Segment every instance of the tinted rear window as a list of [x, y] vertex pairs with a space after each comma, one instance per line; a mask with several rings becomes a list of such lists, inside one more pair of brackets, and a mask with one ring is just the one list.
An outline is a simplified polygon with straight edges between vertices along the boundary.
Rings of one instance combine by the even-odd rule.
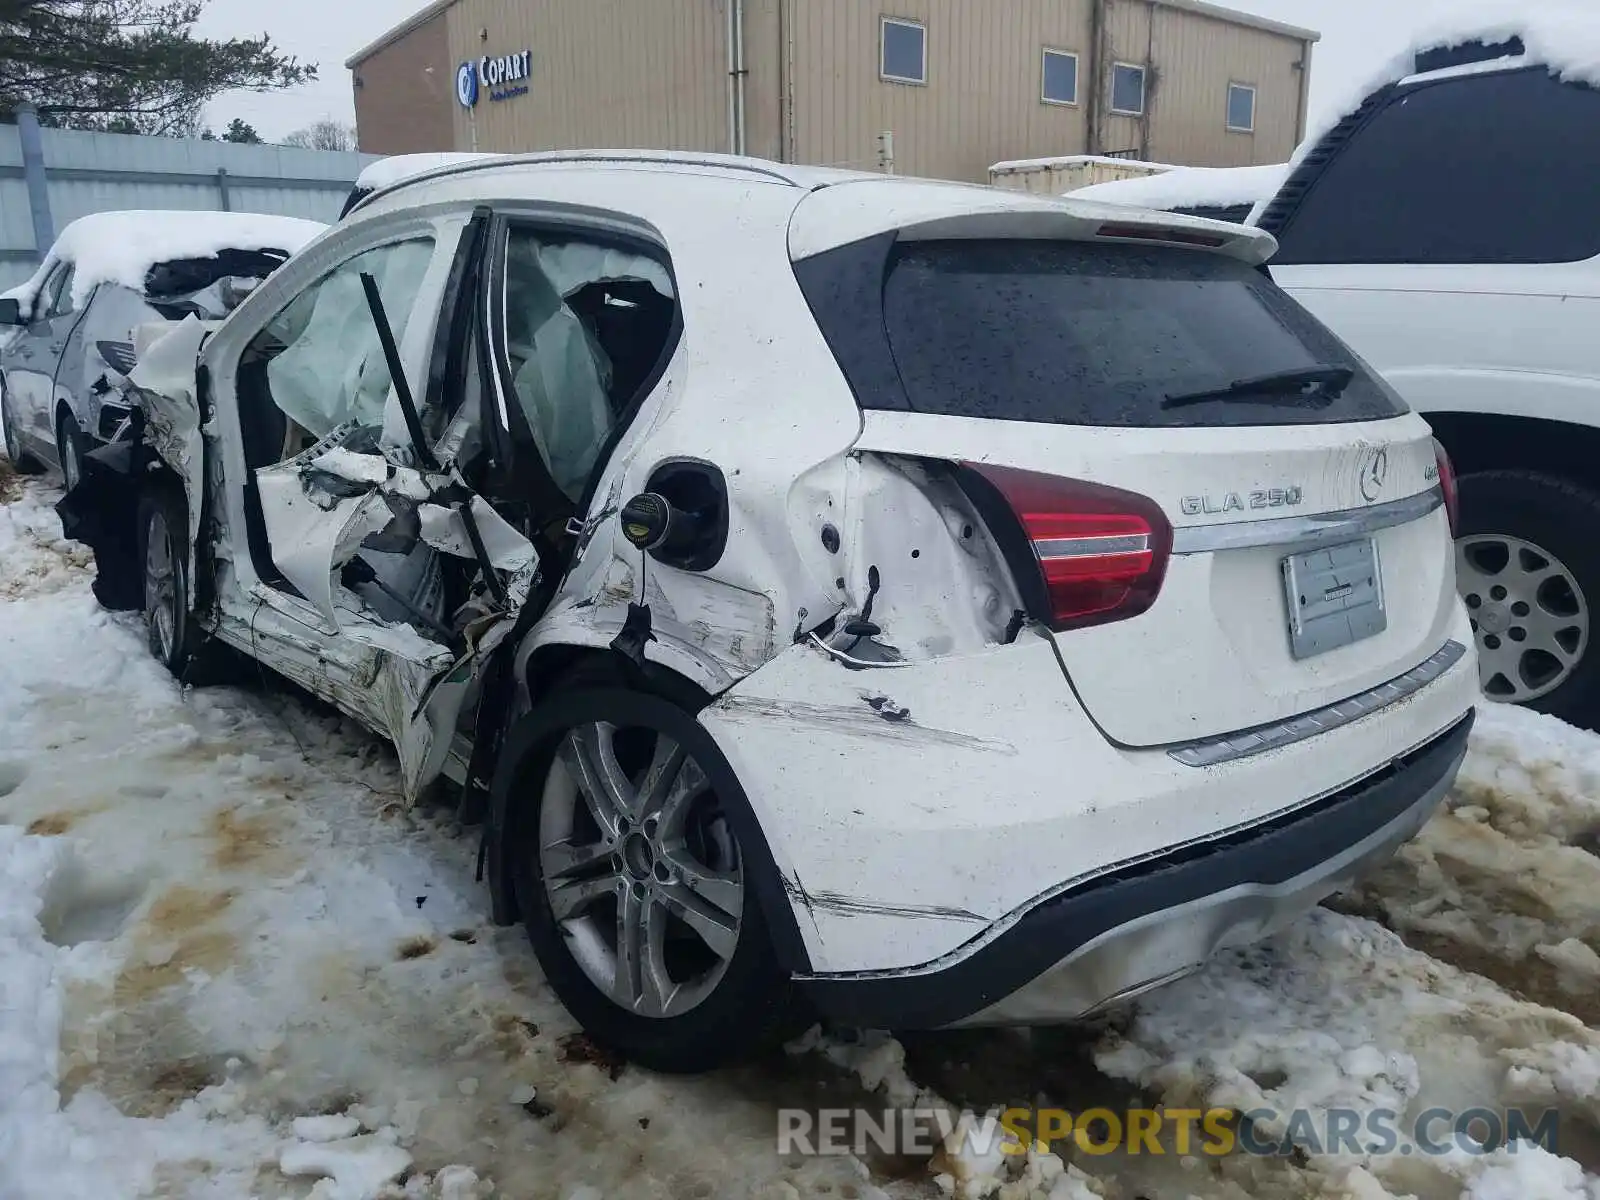
[[1527, 70], [1468, 75], [1401, 88], [1320, 168], [1297, 173], [1304, 194], [1297, 208], [1266, 222], [1281, 242], [1275, 264], [1457, 264], [1571, 262], [1600, 254], [1600, 91], [1554, 78], [1543, 67]]
[[[1236, 260], [1196, 251], [1038, 240], [921, 241], [889, 247], [879, 260], [881, 311], [874, 316], [868, 289], [850, 287], [841, 272], [873, 270], [865, 255], [799, 271], [803, 288], [863, 407], [1018, 421], [1128, 427], [1315, 423], [1385, 418], [1406, 411], [1396, 395], [1368, 372], [1349, 350], [1260, 271]], [[1257, 395], [1163, 408], [1168, 396], [1226, 387], [1235, 381], [1319, 366], [1350, 366], [1356, 376], [1337, 400], [1310, 402], [1298, 395]], [[881, 340], [888, 354], [874, 352], [873, 339]]]

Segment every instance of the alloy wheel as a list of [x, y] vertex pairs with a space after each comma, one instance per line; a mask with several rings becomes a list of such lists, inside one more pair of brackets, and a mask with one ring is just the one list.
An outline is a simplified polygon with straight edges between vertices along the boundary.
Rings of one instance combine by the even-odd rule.
[[1477, 641], [1482, 686], [1489, 699], [1521, 704], [1548, 695], [1567, 681], [1586, 653], [1590, 622], [1586, 599], [1572, 571], [1557, 557], [1537, 544], [1509, 535], [1485, 534], [1462, 537], [1456, 544], [1458, 588], [1468, 610]]
[[165, 515], [158, 510], [151, 513], [147, 530], [144, 598], [152, 649], [163, 662], [170, 662], [173, 656], [177, 623], [177, 577], [171, 537]]
[[574, 960], [592, 984], [630, 1014], [656, 1018], [676, 1017], [698, 1006], [715, 991], [737, 949], [745, 900], [744, 870], [738, 845], [702, 767], [677, 743], [659, 731], [594, 722], [573, 727], [563, 737], [547, 778], [539, 819], [538, 854], [546, 900]]

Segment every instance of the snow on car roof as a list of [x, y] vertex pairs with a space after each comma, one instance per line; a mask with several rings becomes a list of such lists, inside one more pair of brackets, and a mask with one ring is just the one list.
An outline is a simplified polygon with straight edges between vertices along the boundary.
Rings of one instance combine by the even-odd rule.
[[[1391, 84], [1417, 77], [1418, 57], [1429, 52], [1479, 42], [1491, 47], [1519, 38], [1526, 52], [1522, 58], [1502, 61], [1542, 65], [1563, 80], [1600, 87], [1600, 23], [1591, 2], [1584, 0], [1540, 0], [1536, 5], [1520, 0], [1471, 0], [1437, 11], [1415, 28], [1405, 44], [1360, 86], [1311, 125], [1287, 167], [1291, 173], [1330, 131], [1375, 92]], [[1258, 223], [1272, 195], [1259, 198], [1247, 222]]]
[[1164, 171], [1174, 169], [1171, 165], [1132, 159], [1088, 154], [1079, 154], [1022, 159], [1006, 160], [992, 164], [989, 169], [991, 173], [1001, 174], [1027, 171], [1045, 168], [1063, 168], [1080, 165], [1101, 165], [1122, 168], [1145, 169], [1155, 171]]
[[328, 228], [324, 223], [297, 218], [261, 214], [194, 210], [126, 210], [91, 214], [73, 221], [63, 229], [37, 272], [15, 292], [26, 314], [49, 272], [60, 262], [70, 262], [74, 268], [72, 299], [75, 305], [83, 304], [96, 286], [108, 282], [141, 291], [152, 265], [175, 260], [211, 257], [225, 250], [279, 250], [292, 255]]
[[1096, 184], [1067, 193], [1071, 198], [1158, 209], [1197, 208], [1226, 208], [1254, 203], [1275, 193], [1287, 174], [1288, 164], [1272, 164], [1259, 166], [1228, 168], [1183, 167], [1148, 176]]
[[388, 156], [368, 165], [359, 175], [355, 187], [362, 190], [377, 190], [432, 170], [502, 156], [498, 154], [482, 152], [443, 152], [439, 153], [419, 153]]

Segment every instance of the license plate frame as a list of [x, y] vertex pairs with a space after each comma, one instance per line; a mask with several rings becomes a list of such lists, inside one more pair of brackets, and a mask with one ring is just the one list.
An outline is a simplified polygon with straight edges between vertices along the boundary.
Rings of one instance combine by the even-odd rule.
[[1375, 538], [1369, 537], [1292, 554], [1281, 560], [1291, 653], [1297, 661], [1318, 656], [1379, 634], [1387, 628], [1380, 557]]

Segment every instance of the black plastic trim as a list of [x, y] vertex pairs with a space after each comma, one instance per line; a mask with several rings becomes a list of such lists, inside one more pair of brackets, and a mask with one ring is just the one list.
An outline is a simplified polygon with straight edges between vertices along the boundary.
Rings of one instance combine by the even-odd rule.
[[898, 231], [889, 231], [817, 254], [793, 264], [796, 280], [816, 322], [860, 408], [891, 411], [912, 411], [886, 330], [883, 297], [890, 256], [898, 238]]
[[[475, 314], [476, 287], [486, 237], [492, 213], [486, 205], [474, 209], [461, 238], [447, 278], [424, 386], [423, 411], [434, 416], [437, 428], [428, 432], [436, 437], [455, 414], [464, 393], [465, 369]], [[455, 389], [458, 393], [447, 401], [446, 389]]]
[[974, 507], [1001, 551], [1027, 613], [1033, 620], [1049, 625], [1054, 619], [1043, 570], [1025, 529], [1015, 511], [996, 486], [979, 472], [964, 465], [956, 464], [953, 468], [955, 482]]
[[1349, 787], [1278, 818], [1103, 875], [1027, 910], [999, 936], [944, 966], [879, 976], [820, 976], [800, 981], [811, 1002], [830, 1019], [855, 1026], [898, 1029], [937, 1028], [960, 1021], [1007, 997], [1091, 941], [1126, 924], [1244, 884], [1276, 885], [1293, 879], [1400, 818], [1448, 775], [1465, 750], [1475, 714], [1471, 709], [1460, 721], [1428, 742]]

